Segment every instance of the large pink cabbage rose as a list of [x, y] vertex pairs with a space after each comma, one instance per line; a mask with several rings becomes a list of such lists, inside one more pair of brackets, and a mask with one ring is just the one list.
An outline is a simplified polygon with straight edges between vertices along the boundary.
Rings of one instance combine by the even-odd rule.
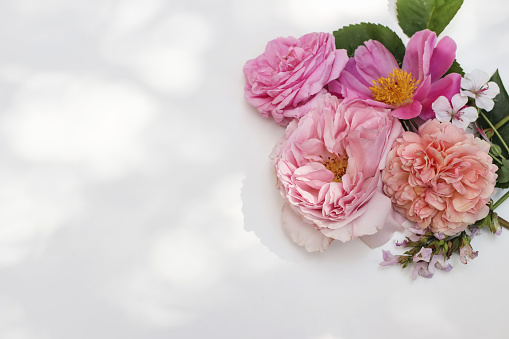
[[392, 114], [401, 119], [410, 119], [418, 116], [425, 120], [435, 117], [431, 105], [440, 96], [444, 96], [449, 99], [460, 90], [461, 74], [451, 73], [443, 77], [455, 60], [456, 43], [447, 36], [438, 41], [435, 33], [429, 30], [424, 30], [416, 33], [409, 40], [401, 69], [392, 54], [379, 41], [369, 40], [355, 50], [355, 56], [351, 58], [337, 81], [331, 83], [330, 91], [341, 94], [345, 99], [359, 98], [365, 100], [374, 106], [392, 109]]
[[488, 155], [490, 144], [468, 133], [449, 122], [440, 123], [437, 119], [429, 120], [420, 127], [418, 133], [406, 132], [395, 143], [387, 158], [387, 163], [383, 173], [384, 191], [392, 200], [395, 209], [417, 224], [422, 229], [428, 228], [435, 233], [442, 233], [446, 235], [453, 235], [466, 229], [467, 226], [486, 216], [489, 211], [487, 204], [494, 190], [497, 166], [492, 163], [492, 158]]
[[315, 95], [320, 92], [325, 92], [324, 86], [332, 80], [337, 78], [349, 59], [345, 50], [336, 50], [334, 36], [328, 33], [309, 33], [298, 39], [291, 37], [285, 38], [281, 37], [271, 41], [267, 45], [264, 53], [256, 58], [246, 62], [243, 69], [246, 80], [245, 89], [245, 98], [252, 105], [265, 117], [272, 116], [277, 123], [285, 126], [294, 118], [299, 118], [308, 112], [317, 99]]
[[[393, 227], [402, 222], [392, 219], [399, 214], [392, 209], [390, 200], [381, 192], [381, 171], [385, 164], [386, 157], [393, 143], [402, 132], [401, 123], [391, 115], [389, 110], [369, 106], [358, 100], [347, 102], [329, 94], [320, 97], [316, 107], [298, 121], [291, 122], [282, 141], [275, 148], [272, 155], [274, 162], [280, 191], [286, 202], [283, 211], [283, 227], [293, 241], [311, 251], [324, 251], [334, 239], [345, 242], [357, 237], [374, 234], [388, 223]], [[389, 240], [390, 236], [383, 241]]]

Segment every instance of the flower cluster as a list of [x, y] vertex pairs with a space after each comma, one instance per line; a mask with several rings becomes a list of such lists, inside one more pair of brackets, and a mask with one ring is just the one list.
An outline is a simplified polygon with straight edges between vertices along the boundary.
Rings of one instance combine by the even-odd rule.
[[[500, 234], [500, 225], [506, 223], [494, 211], [509, 195], [505, 195], [495, 203], [490, 199], [496, 187], [509, 188], [509, 132], [501, 128], [509, 119], [509, 99], [497, 71], [492, 77], [477, 69], [466, 75], [456, 61], [456, 44], [451, 37], [437, 38], [448, 22], [417, 30], [400, 21], [400, 26], [410, 38], [406, 47], [392, 30], [383, 26], [365, 23], [343, 27], [333, 33], [309, 33], [300, 38], [278, 38], [268, 43], [264, 53], [244, 65], [246, 100], [255, 107], [262, 116], [272, 119], [281, 126], [287, 126], [285, 134], [274, 148], [271, 157], [277, 179], [277, 186], [285, 201], [282, 213], [282, 225], [291, 240], [310, 251], [325, 251], [334, 240], [346, 242], [359, 237], [371, 247], [377, 247], [387, 242], [396, 230], [410, 233], [403, 242], [396, 245], [409, 249], [401, 256], [384, 251], [382, 265], [400, 264], [404, 267], [414, 264], [413, 279], [418, 275], [431, 277], [437, 269], [448, 271], [453, 268], [445, 260], [458, 253], [463, 264], [477, 256], [470, 244], [472, 238], [485, 226], [493, 233]], [[444, 13], [423, 13], [423, 17], [436, 16], [438, 22], [444, 18]], [[403, 9], [399, 16], [407, 15]]]

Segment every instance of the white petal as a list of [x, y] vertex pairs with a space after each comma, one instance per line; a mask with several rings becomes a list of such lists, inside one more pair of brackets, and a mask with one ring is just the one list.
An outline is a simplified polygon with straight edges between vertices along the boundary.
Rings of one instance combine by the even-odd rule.
[[473, 70], [471, 74], [467, 74], [465, 78], [469, 78], [472, 81], [474, 86], [475, 86], [476, 90], [481, 88], [483, 86], [488, 82], [490, 78], [489, 74], [481, 70], [475, 69], [477, 70]]
[[461, 88], [465, 89], [469, 91], [476, 91], [475, 85], [471, 79], [467, 78], [468, 74], [464, 76], [466, 77], [465, 78], [461, 78], [460, 84]]
[[300, 215], [295, 212], [286, 201], [282, 209], [282, 225], [284, 230], [293, 242], [300, 246], [304, 246], [308, 252], [322, 252], [328, 248], [333, 239], [325, 236], [322, 232], [318, 230], [311, 224], [305, 222]]
[[467, 107], [461, 111], [462, 113], [461, 118], [470, 122], [474, 122], [477, 120], [478, 116], [478, 114], [477, 109], [476, 109], [473, 107]]
[[451, 100], [453, 111], [457, 112], [466, 105], [468, 101], [468, 97], [464, 96], [463, 96], [459, 93], [453, 96]]
[[435, 111], [435, 116], [438, 121], [443, 122], [450, 122], [452, 117], [452, 116], [449, 112], [443, 111]]
[[433, 110], [437, 119], [442, 122], [450, 121], [452, 112], [452, 108], [450, 104], [448, 99], [444, 96], [440, 96], [433, 102], [432, 107]]
[[476, 97], [476, 95], [470, 91], [466, 90], [468, 91], [462, 91], [464, 90], [460, 91], [460, 94], [465, 97], [469, 97], [474, 98]]
[[476, 106], [489, 112], [490, 111], [493, 109], [494, 105], [494, 101], [491, 99], [483, 95], [479, 95], [475, 100]]
[[453, 125], [464, 130], [469, 126], [470, 122], [467, 120], [453, 119], [452, 122]]
[[432, 107], [433, 110], [448, 111], [448, 112], [452, 111], [452, 108], [450, 103], [448, 99], [444, 96], [440, 96], [433, 102]]
[[482, 93], [485, 95], [490, 98], [493, 98], [500, 93], [500, 90], [498, 84], [494, 82], [490, 82], [486, 85], [488, 85], [488, 88]]

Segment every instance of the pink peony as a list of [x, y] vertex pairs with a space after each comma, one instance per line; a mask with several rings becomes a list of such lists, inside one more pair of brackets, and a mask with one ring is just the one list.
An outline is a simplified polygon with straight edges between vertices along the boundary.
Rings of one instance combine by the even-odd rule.
[[243, 69], [246, 80], [245, 89], [245, 98], [252, 105], [265, 117], [272, 116], [279, 125], [286, 125], [294, 118], [299, 118], [307, 113], [317, 99], [315, 95], [322, 91], [323, 87], [332, 80], [337, 78], [349, 59], [345, 50], [336, 50], [334, 36], [327, 33], [309, 33], [298, 39], [291, 37], [285, 38], [281, 37], [271, 41], [267, 45], [264, 53], [255, 59], [247, 61]]
[[293, 241], [311, 251], [322, 251], [328, 247], [333, 238], [345, 242], [355, 237], [374, 234], [385, 225], [398, 223], [391, 218], [399, 215], [392, 209], [390, 200], [381, 192], [381, 171], [385, 165], [385, 159], [393, 143], [402, 133], [401, 123], [391, 115], [389, 110], [371, 107], [360, 101], [343, 102], [335, 96], [326, 94], [320, 97], [316, 107], [298, 121], [294, 120], [288, 127], [285, 137], [274, 149], [273, 156], [280, 191], [286, 202], [283, 212], [284, 220], [286, 214], [296, 212], [299, 218], [293, 218], [291, 222], [283, 222], [283, 227]]
[[477, 138], [448, 122], [441, 123], [434, 119], [429, 120], [420, 127], [418, 133], [406, 132], [395, 143], [387, 158], [387, 163], [383, 173], [384, 191], [392, 200], [395, 209], [406, 216], [410, 220], [416, 222], [421, 229], [429, 228], [435, 233], [442, 233], [446, 235], [453, 235], [466, 229], [467, 226], [486, 216], [489, 211], [487, 204], [494, 190], [497, 166], [492, 163], [492, 158], [488, 154], [490, 147], [489, 143]]
[[452, 73], [443, 78], [442, 77], [451, 66], [455, 58], [456, 44], [450, 37], [443, 37], [437, 44], [437, 35], [429, 30], [423, 30], [414, 34], [408, 44], [401, 69], [392, 54], [378, 41], [370, 40], [356, 50], [354, 57], [350, 59], [340, 76], [339, 81], [335, 81], [330, 84], [330, 91], [339, 93], [347, 99], [358, 98], [363, 99], [375, 106], [393, 109], [392, 114], [401, 119], [409, 119], [419, 116], [425, 120], [433, 118], [434, 114], [431, 105], [440, 96], [444, 96], [448, 99], [460, 91], [461, 74]]

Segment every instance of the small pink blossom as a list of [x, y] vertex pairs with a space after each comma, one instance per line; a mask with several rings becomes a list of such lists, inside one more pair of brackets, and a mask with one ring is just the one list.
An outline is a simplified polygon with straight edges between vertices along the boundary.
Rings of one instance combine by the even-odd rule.
[[472, 248], [469, 244], [467, 244], [460, 248], [460, 260], [463, 264], [467, 264], [467, 259], [475, 259], [478, 255], [478, 251], [476, 251], [474, 252]]
[[462, 96], [459, 93], [454, 95], [450, 101], [444, 96], [440, 96], [432, 105], [432, 107], [437, 119], [442, 122], [452, 122], [452, 124], [464, 130], [466, 130], [470, 123], [477, 121], [478, 115], [476, 108], [470, 106], [466, 106], [469, 98]]
[[417, 262], [413, 271], [411, 277], [414, 281], [417, 277], [418, 274], [426, 278], [431, 278], [435, 273], [435, 269], [439, 269], [448, 272], [452, 270], [453, 268], [451, 265], [445, 262], [444, 255], [441, 251], [438, 253], [433, 255], [429, 263], [425, 261], [421, 261]]
[[486, 216], [490, 210], [487, 204], [494, 190], [497, 166], [493, 164], [489, 153], [490, 145], [483, 140], [479, 139], [448, 122], [441, 123], [435, 119], [426, 122], [420, 127], [418, 133], [406, 132], [395, 143], [387, 158], [386, 166], [383, 172], [384, 191], [391, 199], [395, 209], [417, 224], [422, 229], [430, 228], [433, 233], [442, 233], [446, 235], [453, 235], [464, 230], [469, 225]]
[[443, 77], [455, 60], [456, 44], [450, 37], [443, 37], [439, 42], [435, 33], [429, 30], [424, 30], [414, 34], [409, 41], [401, 69], [392, 54], [379, 41], [369, 40], [355, 50], [355, 55], [349, 60], [338, 81], [331, 82], [330, 89], [335, 93], [340, 93], [345, 99], [360, 98], [374, 106], [392, 109], [392, 114], [401, 119], [410, 119], [418, 116], [425, 120], [433, 118], [434, 114], [431, 105], [440, 95], [449, 98], [460, 91], [461, 74], [451, 73]]
[[435, 270], [435, 268], [448, 272], [452, 270], [453, 266], [448, 263], [445, 262], [444, 254], [442, 252], [438, 252], [440, 253], [435, 254], [431, 260], [429, 264], [429, 268], [428, 268], [430, 273], [434, 274]]
[[436, 239], [441, 240], [445, 239], [447, 237], [442, 233], [435, 233], [434, 235]]
[[429, 264], [430, 263], [422, 261], [416, 263], [413, 271], [411, 277], [412, 281], [416, 279], [418, 275], [422, 276], [426, 278], [431, 278], [434, 274], [428, 269], [430, 269]]
[[383, 262], [380, 263], [381, 266], [386, 266], [390, 265], [399, 264], [399, 263], [398, 259], [402, 256], [398, 255], [393, 255], [390, 251], [386, 250], [382, 250], [383, 254]]
[[246, 62], [243, 69], [246, 80], [245, 89], [245, 98], [252, 105], [265, 117], [272, 116], [279, 125], [286, 125], [294, 118], [299, 118], [308, 112], [313, 106], [317, 100], [316, 93], [325, 92], [324, 86], [332, 80], [338, 78], [348, 59], [346, 50], [336, 50], [334, 36], [328, 33], [309, 33], [298, 39], [291, 37], [285, 38], [281, 37], [271, 41], [267, 45], [264, 53], [256, 58]]
[[425, 262], [429, 262], [431, 258], [432, 253], [432, 249], [430, 248], [428, 248], [422, 247], [420, 251], [414, 255], [413, 260], [415, 262], [423, 261]]
[[299, 217], [290, 222], [285, 222], [285, 231], [289, 234], [293, 241], [311, 251], [321, 251], [328, 247], [331, 238], [345, 242], [357, 237], [374, 234], [390, 223], [396, 223], [390, 200], [381, 192], [381, 170], [385, 165], [385, 159], [393, 143], [402, 131], [400, 122], [389, 114], [388, 110], [369, 106], [361, 101], [343, 101], [329, 94], [325, 94], [320, 99], [316, 107], [298, 121], [294, 121], [289, 125], [285, 136], [275, 148], [272, 155], [278, 180], [278, 187], [287, 204], [301, 218], [301, 223], [297, 225]]

